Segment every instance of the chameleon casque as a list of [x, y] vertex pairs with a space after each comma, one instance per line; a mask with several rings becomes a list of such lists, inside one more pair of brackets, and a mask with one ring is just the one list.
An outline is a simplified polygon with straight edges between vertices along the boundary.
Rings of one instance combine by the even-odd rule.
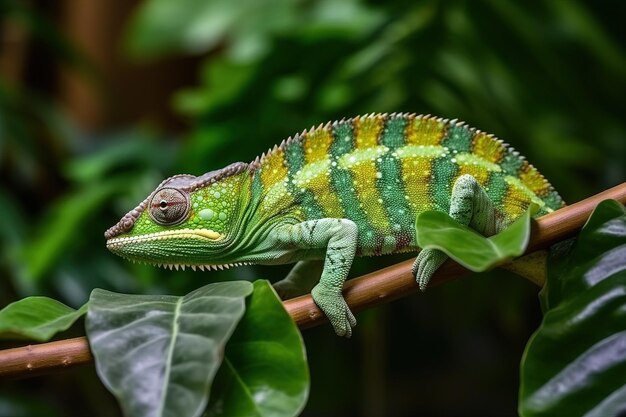
[[[395, 113], [368, 115], [321, 125], [291, 137], [248, 164], [239, 162], [201, 176], [177, 175], [165, 180], [142, 202], [105, 233], [108, 249], [122, 257], [172, 268], [214, 269], [246, 264], [296, 264], [287, 277], [274, 285], [281, 295], [292, 296], [311, 291], [313, 299], [328, 317], [338, 335], [349, 337], [356, 322], [342, 295], [342, 288], [354, 257], [416, 251], [415, 216], [426, 210], [442, 210], [487, 237], [502, 230], [522, 214], [533, 201], [540, 206], [537, 217], [562, 207], [564, 202], [539, 172], [515, 151], [493, 136], [456, 121], [428, 116]], [[422, 291], [434, 272], [448, 258], [442, 251], [427, 249], [419, 252], [412, 269]]]

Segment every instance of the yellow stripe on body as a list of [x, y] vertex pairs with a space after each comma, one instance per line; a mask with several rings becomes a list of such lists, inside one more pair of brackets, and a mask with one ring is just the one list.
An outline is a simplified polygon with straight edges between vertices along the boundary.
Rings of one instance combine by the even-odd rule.
[[266, 157], [260, 171], [261, 178], [261, 182], [265, 191], [264, 196], [260, 203], [260, 209], [263, 211], [271, 210], [276, 211], [293, 204], [293, 197], [289, 192], [287, 188], [288, 170], [284, 159], [285, 155], [282, 149], [277, 149]]
[[432, 175], [431, 171], [432, 163], [432, 159], [426, 156], [421, 156], [408, 153], [400, 159], [402, 166], [404, 188], [409, 206], [412, 208], [415, 214], [434, 208], [433, 202], [430, 196], [430, 188], [432, 180]]
[[303, 148], [305, 159], [305, 164], [307, 164], [326, 159], [329, 157], [330, 152], [330, 148], [333, 138], [331, 131], [325, 127], [321, 127], [305, 133], [303, 140]]
[[391, 231], [387, 213], [376, 185], [376, 179], [382, 177], [378, 171], [375, 160], [368, 160], [351, 165], [350, 170], [352, 172], [354, 188], [361, 207], [374, 228], [386, 232]]
[[519, 179], [513, 176], [506, 176], [505, 181], [508, 187], [506, 195], [503, 201], [503, 207], [506, 215], [512, 218], [516, 218], [520, 216], [531, 202], [535, 203], [549, 212], [553, 211], [544, 205], [546, 204], [536, 195]]
[[[503, 178], [507, 186], [507, 190], [502, 202], [502, 209], [509, 218], [515, 218], [521, 215], [525, 211], [527, 206], [532, 202], [544, 207], [545, 203], [537, 196], [549, 192], [549, 186], [540, 174], [525, 161], [524, 162], [519, 172], [519, 178], [509, 175]], [[491, 166], [492, 172], [501, 172], [502, 168], [498, 165], [502, 160], [507, 152], [505, 145], [490, 135], [481, 132], [475, 135], [472, 142], [472, 150], [475, 158], [478, 157], [484, 162], [488, 162], [487, 167]], [[485, 186], [485, 181], [480, 183]], [[546, 211], [551, 211], [547, 206]]]
[[441, 121], [431, 118], [417, 117], [411, 116], [407, 122], [405, 129], [405, 140], [408, 145], [418, 145], [427, 146], [440, 145], [445, 133], [446, 124]]
[[378, 144], [378, 139], [382, 130], [384, 122], [383, 118], [379, 115], [373, 115], [375, 116], [358, 117], [354, 119], [355, 149], [363, 149], [376, 147]]
[[[432, 184], [432, 174], [431, 169], [433, 160], [447, 155], [448, 151], [444, 147], [432, 144], [434, 145], [409, 145], [396, 149], [396, 153], [401, 163], [403, 176], [402, 179], [408, 204], [413, 209], [415, 214], [434, 208], [433, 202], [431, 198], [430, 188]], [[436, 135], [428, 134], [427, 136], [431, 143], [435, 143]], [[433, 120], [427, 121], [432, 125]], [[419, 131], [422, 135], [425, 132]]]
[[390, 229], [387, 213], [377, 187], [377, 181], [382, 175], [378, 170], [376, 163], [379, 158], [389, 150], [386, 146], [378, 145], [379, 137], [383, 129], [384, 119], [379, 115], [354, 119], [355, 150], [339, 158], [339, 169], [349, 169], [352, 175], [354, 190], [358, 198], [361, 207], [368, 218], [370, 225], [386, 234]]
[[546, 196], [550, 190], [550, 185], [540, 173], [533, 167], [524, 160], [524, 164], [523, 164], [519, 174], [520, 181], [529, 189], [534, 193], [540, 196]]
[[[395, 153], [402, 164], [403, 180], [409, 204], [416, 210], [424, 210], [433, 208], [428, 193], [431, 180], [431, 160], [447, 155], [448, 151], [443, 146], [424, 146], [408, 145], [397, 149]], [[375, 161], [388, 152], [390, 148], [380, 145], [371, 148], [363, 149], [358, 149], [339, 158], [339, 167], [343, 169], [350, 169], [356, 178], [359, 178], [357, 190], [359, 199], [369, 208], [369, 212], [378, 213], [373, 216], [380, 216], [386, 212], [376, 186], [375, 179], [382, 174], [376, 170]], [[385, 222], [379, 221], [381, 225], [388, 222], [386, 214], [382, 216]], [[375, 191], [374, 195], [365, 190], [366, 186]], [[366, 175], [371, 175], [368, 180]]]
[[302, 189], [306, 189], [311, 191], [315, 199], [323, 209], [325, 217], [332, 218], [344, 218], [345, 216], [339, 198], [331, 187], [330, 176], [330, 169], [331, 163], [329, 157], [307, 164], [294, 176], [294, 186]]
[[344, 218], [345, 216], [338, 197], [331, 187], [330, 176], [330, 149], [333, 139], [331, 131], [325, 127], [322, 127], [306, 133], [303, 142], [303, 147], [305, 158], [305, 166], [294, 176], [295, 184], [298, 187], [310, 190], [316, 200], [324, 211], [324, 215], [329, 218]]
[[475, 156], [492, 163], [497, 164], [501, 161], [506, 151], [504, 144], [493, 137], [483, 132], [482, 132], [475, 135], [472, 141], [472, 152]]
[[276, 149], [275, 151], [267, 155], [264, 160], [260, 171], [262, 184], [265, 190], [280, 182], [285, 180], [288, 175], [288, 170], [284, 158], [284, 151], [281, 149]]

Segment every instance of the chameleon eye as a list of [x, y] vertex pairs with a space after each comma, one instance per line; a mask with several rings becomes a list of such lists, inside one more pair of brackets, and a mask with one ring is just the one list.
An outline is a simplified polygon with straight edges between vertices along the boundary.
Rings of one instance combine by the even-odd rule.
[[189, 198], [185, 193], [173, 188], [163, 188], [154, 194], [149, 206], [149, 213], [151, 218], [157, 223], [163, 225], [175, 225], [183, 221], [187, 216], [189, 212]]

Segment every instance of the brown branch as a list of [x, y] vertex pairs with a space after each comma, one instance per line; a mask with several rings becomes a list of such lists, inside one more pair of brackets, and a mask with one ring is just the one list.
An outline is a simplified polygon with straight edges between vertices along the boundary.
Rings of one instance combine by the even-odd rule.
[[69, 339], [10, 349], [0, 351], [0, 379], [19, 377], [27, 377], [39, 375], [74, 366], [91, 362], [93, 359], [86, 337], [78, 337]]
[[[91, 362], [93, 358], [85, 337], [70, 339], [22, 347], [0, 351], [0, 378], [12, 378], [36, 375]], [[351, 309], [358, 311], [405, 296], [416, 291], [418, 287], [411, 272], [412, 260], [408, 260], [349, 281], [345, 284], [344, 295]], [[534, 221], [531, 238], [527, 253], [542, 249], [576, 234], [582, 227], [597, 204], [606, 199], [615, 199], [626, 205], [626, 182], [601, 193], [542, 217]], [[308, 328], [324, 323], [326, 319], [309, 294], [283, 302], [284, 306], [300, 328]], [[468, 271], [452, 261], [445, 263], [435, 274], [431, 282], [431, 287], [464, 276]]]

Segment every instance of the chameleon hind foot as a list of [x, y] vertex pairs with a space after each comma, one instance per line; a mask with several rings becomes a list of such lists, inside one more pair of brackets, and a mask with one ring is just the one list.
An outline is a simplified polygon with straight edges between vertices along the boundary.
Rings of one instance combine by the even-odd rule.
[[439, 250], [433, 249], [423, 249], [418, 255], [413, 265], [412, 270], [421, 291], [425, 291], [430, 280], [434, 273], [446, 260], [448, 258], [446, 254]]
[[[470, 175], [466, 174], [458, 177], [453, 186], [450, 201], [449, 215], [463, 225], [467, 225], [482, 235], [491, 236], [501, 229], [496, 210], [492, 202], [477, 180]], [[440, 250], [432, 249], [424, 249], [418, 255], [412, 269], [421, 290], [425, 290], [433, 274], [447, 259], [447, 255]]]
[[350, 338], [352, 334], [352, 328], [356, 326], [356, 319], [348, 306], [341, 293], [332, 288], [327, 288], [321, 283], [313, 288], [311, 294], [315, 302], [326, 315], [333, 327], [335, 332], [338, 336], [343, 336]]

